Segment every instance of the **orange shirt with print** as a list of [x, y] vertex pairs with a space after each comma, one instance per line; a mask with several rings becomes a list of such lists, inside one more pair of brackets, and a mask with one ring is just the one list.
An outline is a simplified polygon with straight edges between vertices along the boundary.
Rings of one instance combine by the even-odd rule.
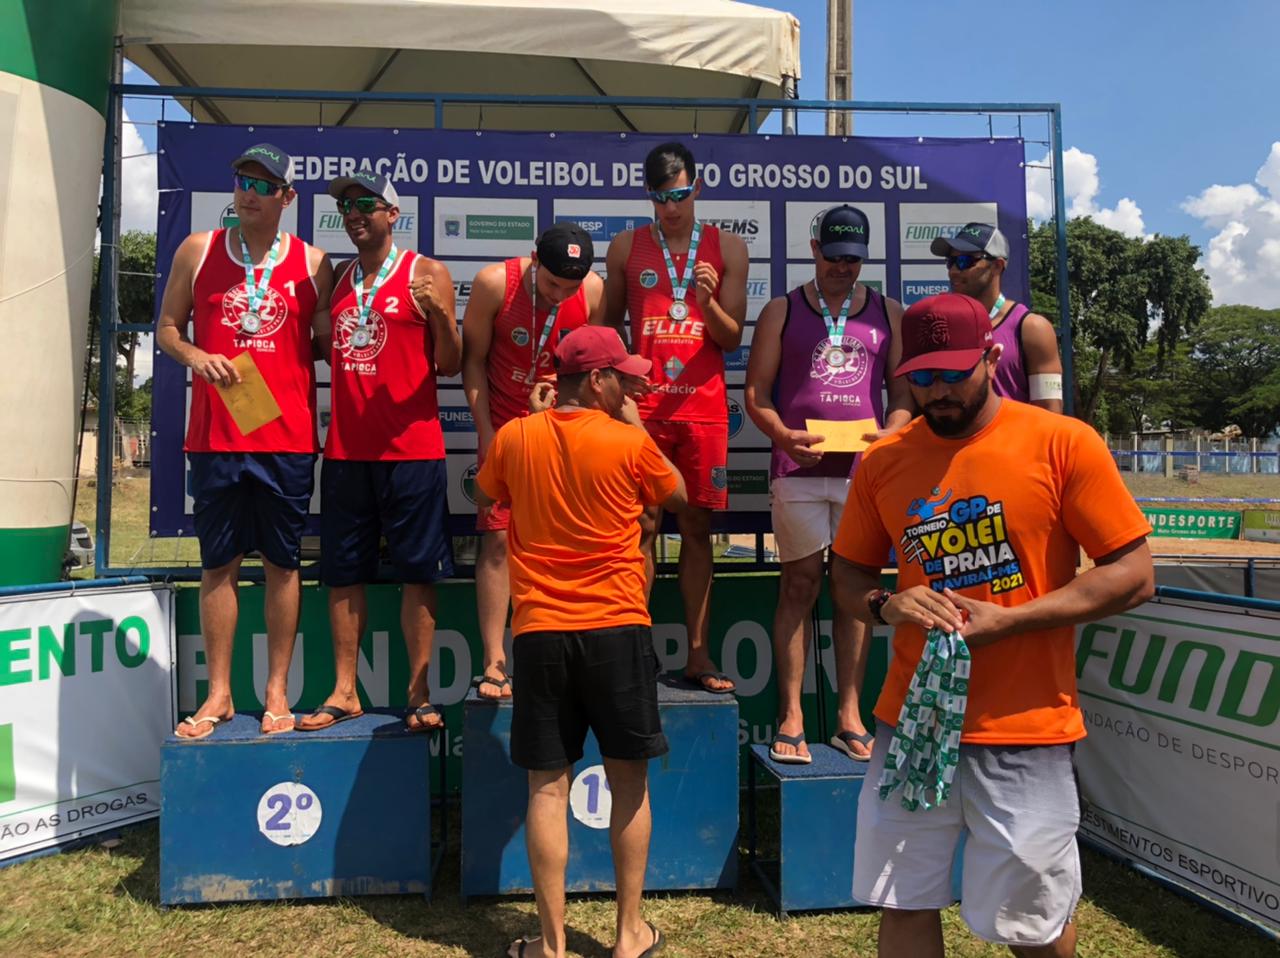
[[[949, 440], [935, 435], [922, 417], [867, 450], [855, 477], [832, 550], [852, 563], [876, 568], [886, 565], [891, 547], [897, 551], [899, 591], [920, 584], [1013, 608], [1068, 584], [1075, 577], [1080, 547], [1097, 559], [1149, 534], [1151, 529], [1126, 487], [1101, 437], [1086, 423], [1004, 398], [992, 422], [970, 438]], [[974, 744], [1060, 744], [1082, 739], [1086, 734], [1077, 694], [1073, 627], [1013, 635], [974, 650], [962, 741]], [[924, 646], [924, 629], [903, 623], [894, 628], [892, 661], [874, 714], [894, 726]]]
[[663, 503], [677, 488], [678, 479], [643, 429], [617, 421], [601, 410], [554, 410], [509, 421], [499, 429], [475, 481], [490, 499], [511, 503], [511, 521], [508, 533], [508, 561], [513, 605], [512, 634], [540, 631], [580, 631], [627, 625], [652, 624], [645, 597], [645, 574], [638, 520], [644, 506]]

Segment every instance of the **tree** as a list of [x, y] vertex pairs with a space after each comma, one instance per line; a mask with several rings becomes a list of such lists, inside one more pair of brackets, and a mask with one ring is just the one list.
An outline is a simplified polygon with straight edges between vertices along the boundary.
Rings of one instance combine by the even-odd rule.
[[[119, 247], [119, 273], [117, 283], [118, 323], [149, 323], [153, 321], [156, 302], [156, 236], [152, 232], [130, 231], [121, 235]], [[116, 376], [116, 402], [119, 409], [129, 408], [138, 413], [133, 403], [136, 352], [142, 334], [136, 333], [119, 333], [115, 344], [116, 362], [123, 359], [123, 369]], [[94, 277], [95, 294], [90, 299], [90, 336], [95, 345], [90, 370], [89, 390], [95, 405], [98, 397], [99, 365], [101, 354], [99, 305], [96, 293], [100, 258], [95, 258]], [[150, 415], [149, 389], [146, 394], [145, 415], [130, 418], [144, 418]]]
[[1223, 306], [1209, 310], [1192, 340], [1190, 356], [1196, 371], [1196, 392], [1194, 401], [1201, 425], [1216, 431], [1231, 423], [1238, 425], [1246, 436], [1268, 436], [1280, 426], [1280, 309], [1265, 310], [1249, 306]]

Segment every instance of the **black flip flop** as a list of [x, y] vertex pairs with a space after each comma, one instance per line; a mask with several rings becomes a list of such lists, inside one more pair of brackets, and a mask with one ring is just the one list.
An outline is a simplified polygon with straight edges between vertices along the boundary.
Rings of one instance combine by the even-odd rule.
[[538, 940], [541, 936], [536, 936], [533, 938], [527, 938], [522, 936], [512, 942], [504, 953], [505, 958], [524, 958], [525, 950], [532, 941]]
[[[444, 717], [442, 711], [435, 705], [428, 704], [407, 711], [405, 717], [405, 730], [410, 733], [427, 733], [444, 729]], [[425, 718], [430, 715], [437, 715], [440, 719], [439, 724], [425, 724]], [[418, 717], [420, 725], [412, 726], [408, 724], [408, 720], [411, 715]]]
[[736, 685], [732, 685], [728, 688], [709, 688], [704, 680], [709, 679], [732, 682], [730, 678], [723, 672], [708, 670], [699, 672], [692, 676], [683, 675], [685, 682], [694, 688], [712, 694], [730, 694], [736, 691]]
[[477, 689], [482, 685], [487, 684], [496, 687], [499, 691], [499, 695], [491, 697], [487, 696], [480, 696], [481, 700], [497, 701], [506, 697], [501, 694], [501, 690], [512, 685], [510, 677], [505, 675], [500, 679], [495, 678], [487, 675], [481, 675], [473, 678], [471, 685]]
[[795, 735], [790, 735], [779, 732], [774, 737], [774, 745], [780, 742], [794, 747], [798, 750], [793, 754], [778, 753], [772, 744], [768, 753], [771, 760], [781, 764], [807, 765], [812, 763], [812, 755], [803, 755], [799, 753], [798, 749], [800, 745], [805, 743], [805, 738], [803, 734]]
[[655, 955], [663, 948], [665, 941], [663, 934], [650, 922], [646, 921], [645, 923], [654, 935], [654, 941], [652, 945], [640, 954], [637, 958], [651, 958]]
[[[874, 734], [868, 732], [860, 734], [847, 730], [840, 730], [830, 739], [830, 744], [843, 752], [852, 760], [856, 762], [868, 762], [875, 738]], [[853, 752], [852, 746], [854, 742], [864, 745], [868, 750], [868, 755], [860, 756]]]
[[324, 726], [306, 727], [296, 723], [295, 728], [299, 731], [322, 731], [340, 722], [358, 718], [364, 715], [363, 710], [349, 711], [333, 705], [322, 705], [313, 710], [311, 716], [326, 715], [332, 717], [333, 721]]

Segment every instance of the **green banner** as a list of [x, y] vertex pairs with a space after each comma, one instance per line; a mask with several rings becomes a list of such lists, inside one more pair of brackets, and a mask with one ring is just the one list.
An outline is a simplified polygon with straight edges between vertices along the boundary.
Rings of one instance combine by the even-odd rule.
[[[771, 632], [778, 587], [776, 574], [718, 576], [713, 587], [711, 642], [713, 657], [737, 684], [744, 772], [746, 745], [771, 742], [776, 720], [776, 699]], [[482, 654], [477, 627], [474, 584], [450, 581], [439, 588], [438, 620], [430, 673], [432, 701], [445, 711], [450, 782], [460, 782], [462, 706], [473, 676], [481, 673]], [[365, 708], [399, 708], [405, 706], [408, 665], [399, 623], [400, 596], [398, 586], [371, 586], [368, 597], [369, 620], [358, 663], [359, 692]], [[323, 702], [333, 688], [334, 672], [325, 589], [304, 587], [301, 618], [288, 685], [294, 712], [309, 711]], [[267, 658], [262, 586], [242, 585], [233, 664], [233, 696], [238, 712], [260, 711], [266, 678]], [[180, 713], [191, 714], [207, 694], [207, 677], [199, 619], [197, 588], [180, 588], [177, 595], [177, 686]], [[802, 695], [809, 741], [820, 742], [819, 708], [825, 713], [826, 737], [834, 734], [836, 705], [835, 662], [831, 638], [831, 605], [825, 592], [819, 603], [818, 669], [810, 652]], [[681, 668], [688, 652], [679, 589], [674, 579], [659, 579], [652, 597], [654, 645], [665, 670]], [[887, 628], [873, 638], [862, 699], [863, 719], [868, 722], [887, 667]]]
[[1217, 510], [1199, 510], [1153, 507], [1144, 504], [1141, 509], [1153, 528], [1153, 536], [1204, 539], [1235, 539], [1240, 536], [1240, 512]]
[[1280, 510], [1244, 510], [1242, 523], [1244, 540], [1280, 542]]

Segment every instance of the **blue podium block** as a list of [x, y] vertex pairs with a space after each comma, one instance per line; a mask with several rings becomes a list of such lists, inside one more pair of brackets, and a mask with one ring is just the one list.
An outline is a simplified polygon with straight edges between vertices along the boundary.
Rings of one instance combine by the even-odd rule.
[[[866, 763], [856, 763], [831, 746], [811, 743], [812, 764], [804, 765], [778, 763], [769, 758], [767, 745], [751, 745], [751, 767], [748, 777], [748, 843], [751, 868], [781, 912], [840, 909], [866, 906], [852, 897], [852, 884], [858, 803], [863, 787], [876, 788], [875, 783], [865, 783]], [[779, 824], [778, 859], [765, 861], [758, 858], [757, 811], [757, 779], [760, 771], [775, 781], [779, 792]], [[952, 877], [954, 894], [959, 899], [962, 841], [956, 853]]]
[[[672, 750], [649, 763], [649, 786], [653, 825], [645, 884], [647, 890], [732, 888], [737, 882], [738, 784], [738, 705], [733, 695], [717, 695], [681, 686], [664, 677], [658, 691], [662, 726]], [[511, 764], [509, 747], [512, 710], [509, 699], [501, 704], [479, 699], [474, 689], [466, 699], [464, 712], [462, 792], [461, 889], [463, 897], [532, 893], [533, 883], [526, 852], [524, 824], [528, 797], [527, 772]], [[607, 792], [598, 745], [589, 733], [582, 760], [575, 766], [569, 820], [569, 856], [565, 890], [572, 892], [614, 891], [614, 873], [609, 842]]]
[[263, 736], [256, 718], [241, 714], [196, 742], [171, 736], [162, 747], [160, 837], [160, 900], [164, 905], [212, 902], [430, 892], [434, 867], [431, 836], [430, 734], [405, 732], [400, 716], [370, 713], [317, 732], [295, 732]]

